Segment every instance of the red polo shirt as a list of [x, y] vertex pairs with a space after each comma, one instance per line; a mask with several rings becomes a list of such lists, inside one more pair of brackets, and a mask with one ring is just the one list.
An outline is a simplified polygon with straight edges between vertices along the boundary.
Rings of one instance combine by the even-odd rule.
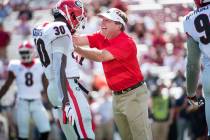
[[89, 43], [92, 48], [94, 47], [101, 50], [105, 49], [111, 53], [111, 54], [116, 58], [110, 61], [102, 62], [103, 67], [106, 79], [110, 89], [117, 91], [125, 89], [134, 85], [143, 80], [143, 76], [140, 70], [140, 69], [137, 58], [137, 49], [135, 44], [133, 40], [127, 35], [123, 32], [116, 37], [112, 39], [107, 39], [99, 33], [96, 33], [92, 35], [88, 36]]

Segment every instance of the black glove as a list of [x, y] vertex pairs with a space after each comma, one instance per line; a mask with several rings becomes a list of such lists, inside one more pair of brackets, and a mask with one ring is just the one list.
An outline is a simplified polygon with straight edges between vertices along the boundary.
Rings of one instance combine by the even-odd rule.
[[200, 106], [204, 105], [204, 101], [200, 99], [197, 98], [197, 96], [192, 96], [194, 97], [187, 96], [188, 100], [190, 104], [196, 107], [200, 107]]

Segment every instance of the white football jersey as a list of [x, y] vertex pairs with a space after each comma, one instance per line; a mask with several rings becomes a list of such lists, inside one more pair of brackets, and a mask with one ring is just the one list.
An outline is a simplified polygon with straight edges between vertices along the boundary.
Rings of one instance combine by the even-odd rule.
[[37, 59], [36, 58], [35, 62], [32, 67], [27, 67], [21, 64], [21, 61], [17, 60], [14, 60], [10, 61], [8, 68], [8, 70], [13, 72], [16, 77], [15, 79], [17, 87], [17, 96], [18, 98], [27, 99], [40, 99], [41, 97], [41, 92], [43, 88], [42, 81], [43, 69], [39, 60]]
[[[33, 29], [33, 35], [35, 43], [37, 47], [37, 50], [39, 54], [41, 61], [41, 62], [45, 69], [45, 72], [47, 79], [54, 79], [54, 72], [52, 63], [53, 63], [52, 59], [53, 53], [53, 49], [66, 55], [67, 57], [66, 72], [66, 76], [67, 78], [74, 77], [79, 77], [79, 70], [77, 62], [75, 60], [74, 49], [72, 41], [72, 37], [70, 32], [65, 22], [53, 22]], [[62, 43], [62, 37], [68, 37], [70, 45], [68, 47], [66, 44]], [[53, 46], [53, 42], [56, 40], [56, 42], [58, 42], [59, 46]]]
[[191, 12], [187, 15], [185, 16], [183, 24], [184, 24], [184, 31], [189, 35], [196, 41], [199, 43], [199, 47], [203, 55], [203, 64], [206, 65], [210, 65], [210, 5], [207, 5], [207, 6], [199, 8]]

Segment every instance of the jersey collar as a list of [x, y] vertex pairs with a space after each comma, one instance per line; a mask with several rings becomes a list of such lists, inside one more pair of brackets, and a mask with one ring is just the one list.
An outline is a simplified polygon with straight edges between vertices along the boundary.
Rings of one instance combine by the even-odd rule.
[[35, 63], [35, 60], [32, 60], [32, 62], [28, 63], [21, 62], [22, 65], [28, 68], [32, 67]]

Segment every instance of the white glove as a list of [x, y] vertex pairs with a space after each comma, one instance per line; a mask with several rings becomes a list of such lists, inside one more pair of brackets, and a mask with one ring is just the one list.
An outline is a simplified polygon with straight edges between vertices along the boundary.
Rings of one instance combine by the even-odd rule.
[[199, 100], [196, 96], [190, 97], [191, 96], [187, 96], [188, 100], [190, 104], [196, 107], [200, 107], [200, 106], [204, 105], [204, 104], [203, 100]]
[[74, 123], [74, 119], [75, 119], [73, 110], [70, 105], [71, 104], [66, 104], [63, 111], [63, 123], [66, 124], [68, 123], [72, 125], [73, 127]]

